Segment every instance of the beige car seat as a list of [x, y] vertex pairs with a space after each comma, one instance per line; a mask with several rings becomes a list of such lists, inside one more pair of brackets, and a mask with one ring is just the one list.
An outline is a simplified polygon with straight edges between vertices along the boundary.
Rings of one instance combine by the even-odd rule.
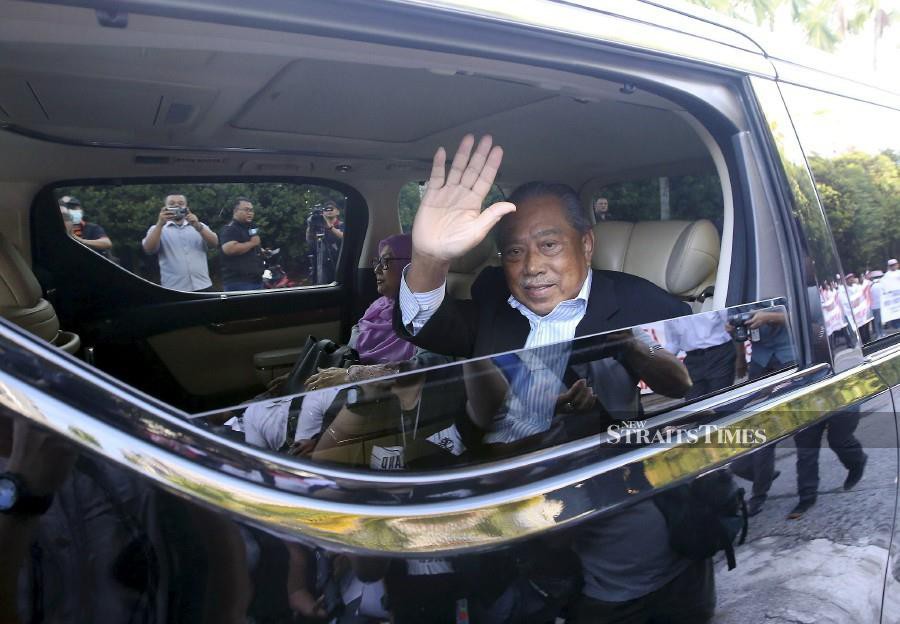
[[487, 266], [498, 265], [499, 261], [493, 237], [489, 235], [479, 245], [462, 257], [452, 261], [447, 277], [447, 293], [455, 299], [471, 299], [471, 287], [480, 272]]
[[76, 353], [80, 347], [80, 339], [75, 333], [60, 331], [59, 322], [54, 308], [42, 295], [41, 286], [23, 257], [16, 247], [0, 233], [0, 316], [58, 347], [69, 353]]
[[642, 222], [606, 221], [594, 225], [595, 244], [592, 261], [593, 268], [625, 272], [645, 278], [669, 292], [690, 302], [695, 313], [707, 308], [711, 303], [712, 287], [715, 281], [720, 249], [720, 237], [712, 222], [705, 219], [694, 221], [646, 221]]

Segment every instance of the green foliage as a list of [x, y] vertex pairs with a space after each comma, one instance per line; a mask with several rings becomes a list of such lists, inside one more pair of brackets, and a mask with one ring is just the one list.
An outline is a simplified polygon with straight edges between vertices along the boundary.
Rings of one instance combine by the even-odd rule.
[[[332, 198], [343, 206], [344, 198], [342, 194], [326, 187], [275, 182], [257, 183], [241, 183], [101, 185], [58, 188], [56, 196], [73, 195], [82, 202], [85, 219], [103, 227], [113, 243], [113, 254], [123, 267], [152, 281], [159, 281], [155, 257], [146, 257], [141, 248], [141, 240], [156, 221], [167, 194], [177, 193], [185, 195], [192, 212], [212, 229], [217, 232], [230, 221], [234, 198], [241, 196], [249, 198], [255, 205], [255, 223], [259, 226], [263, 247], [282, 249], [276, 259], [294, 280], [304, 280], [308, 273], [307, 248], [305, 237], [306, 221], [313, 205]], [[218, 249], [209, 252], [210, 274], [216, 286], [220, 285]]]
[[859, 151], [851, 151], [832, 158], [815, 155], [808, 160], [816, 180], [816, 188], [828, 219], [845, 272], [858, 272], [870, 269], [884, 270], [886, 259], [900, 255], [900, 152], [886, 150], [878, 154], [870, 154]]
[[[721, 227], [723, 214], [723, 203], [720, 180], [716, 174], [675, 176], [669, 178], [669, 196], [670, 218], [690, 220], [706, 218]], [[632, 221], [660, 220], [660, 194], [659, 177], [642, 180], [617, 183], [603, 188], [597, 196], [608, 198], [610, 213], [614, 219]]]
[[[411, 232], [415, 215], [420, 203], [424, 187], [424, 183], [413, 181], [404, 185], [401, 189], [398, 200], [398, 207], [402, 232], [407, 233]], [[505, 200], [505, 196], [500, 188], [494, 185], [485, 200], [484, 205], [485, 207], [497, 202]]]

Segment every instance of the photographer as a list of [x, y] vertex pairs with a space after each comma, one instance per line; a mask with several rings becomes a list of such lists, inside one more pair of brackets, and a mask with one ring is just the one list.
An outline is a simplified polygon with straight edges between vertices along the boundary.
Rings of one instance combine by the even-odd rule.
[[[753, 380], [791, 365], [795, 362], [794, 350], [787, 325], [787, 316], [782, 306], [772, 307], [729, 314], [725, 330], [735, 338], [740, 355], [744, 357], [744, 344], [748, 339], [752, 345], [748, 373], [749, 379]], [[751, 497], [747, 505], [748, 516], [755, 516], [761, 512], [773, 481], [781, 473], [775, 469], [775, 444], [771, 444], [735, 462], [731, 467], [734, 474], [753, 483]]]
[[158, 254], [160, 271], [160, 284], [165, 287], [185, 291], [207, 291], [213, 286], [209, 274], [206, 250], [218, 246], [218, 237], [209, 227], [201, 222], [189, 209], [185, 194], [170, 194], [165, 199], [165, 204], [159, 213], [157, 222], [151, 226], [142, 242], [143, 251], [150, 255]]
[[95, 223], [85, 221], [81, 202], [77, 198], [70, 196], [65, 196], [59, 199], [59, 204], [67, 232], [82, 243], [105, 257], [110, 258], [111, 241], [102, 227]]
[[328, 200], [313, 207], [312, 212], [307, 221], [306, 240], [310, 243], [308, 255], [310, 260], [310, 281], [315, 284], [326, 284], [334, 281], [336, 268], [344, 235], [344, 225], [340, 218], [339, 208], [335, 200]]
[[225, 291], [262, 290], [263, 259], [260, 253], [261, 242], [257, 227], [253, 224], [254, 208], [250, 199], [239, 197], [234, 200], [232, 221], [220, 230], [223, 286]]

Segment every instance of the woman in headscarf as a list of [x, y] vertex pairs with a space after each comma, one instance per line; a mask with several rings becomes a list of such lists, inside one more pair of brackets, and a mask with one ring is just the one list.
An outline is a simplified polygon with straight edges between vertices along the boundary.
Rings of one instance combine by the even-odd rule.
[[399, 337], [394, 333], [392, 322], [394, 306], [399, 293], [403, 268], [410, 262], [411, 250], [411, 236], [407, 234], [397, 234], [384, 239], [378, 245], [378, 257], [374, 259], [372, 265], [374, 270], [378, 292], [381, 296], [372, 303], [352, 331], [349, 344], [356, 349], [363, 364], [373, 364], [404, 361], [412, 357], [415, 351], [415, 346]]
[[[357, 324], [352, 328], [349, 343], [359, 354], [363, 370], [358, 372], [366, 377], [376, 377], [397, 372], [387, 365], [409, 360], [416, 352], [415, 346], [397, 336], [392, 327], [393, 308], [400, 288], [402, 270], [410, 261], [412, 237], [408, 234], [396, 234], [379, 241], [377, 257], [372, 264], [380, 297], [371, 304]], [[323, 415], [337, 394], [337, 390], [331, 391], [330, 387], [349, 383], [348, 368], [327, 368], [309, 377], [304, 384], [307, 390], [327, 390], [323, 392], [311, 392], [304, 398], [300, 414], [289, 418], [291, 398], [265, 402], [255, 402], [243, 414], [244, 439], [251, 444], [276, 450], [287, 450], [290, 446], [293, 453], [301, 453], [311, 448], [309, 441], [319, 433]]]

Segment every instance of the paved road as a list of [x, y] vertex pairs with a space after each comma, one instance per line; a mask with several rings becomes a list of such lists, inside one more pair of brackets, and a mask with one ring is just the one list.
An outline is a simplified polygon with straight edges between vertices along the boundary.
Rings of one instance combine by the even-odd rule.
[[856, 433], [869, 457], [865, 477], [854, 490], [845, 493], [841, 487], [847, 473], [825, 442], [820, 454], [820, 489], [817, 504], [799, 520], [787, 520], [786, 516], [796, 503], [795, 449], [791, 440], [780, 443], [776, 455], [776, 467], [782, 474], [774, 483], [763, 512], [751, 520], [749, 541], [737, 549], [738, 568], [729, 572], [723, 561], [718, 561], [716, 578], [718, 595], [717, 624], [778, 623], [879, 622], [882, 595], [882, 581], [886, 572], [890, 530], [894, 517], [896, 500], [897, 448], [892, 448], [896, 433], [891, 414], [876, 414], [861, 421]]

